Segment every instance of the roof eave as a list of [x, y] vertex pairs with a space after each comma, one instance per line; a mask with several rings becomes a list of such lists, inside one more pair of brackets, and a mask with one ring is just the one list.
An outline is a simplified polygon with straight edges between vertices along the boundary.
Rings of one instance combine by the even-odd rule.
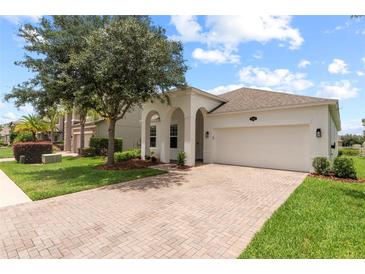
[[220, 112], [216, 113], [213, 111], [207, 114], [210, 116], [215, 116], [224, 115], [235, 114], [246, 113], [263, 111], [267, 111], [285, 109], [289, 109], [307, 107], [315, 106], [328, 105], [338, 105], [338, 100], [329, 99], [324, 101], [312, 103], [302, 104], [291, 105], [272, 107], [260, 108], [254, 109], [237, 111], [225, 112]]

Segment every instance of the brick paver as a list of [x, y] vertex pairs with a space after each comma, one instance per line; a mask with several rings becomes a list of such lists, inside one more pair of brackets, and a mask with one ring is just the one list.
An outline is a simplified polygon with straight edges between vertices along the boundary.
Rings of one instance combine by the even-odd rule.
[[294, 172], [221, 165], [204, 165], [185, 171], [177, 171], [158, 176], [81, 192], [30, 203], [7, 207], [0, 209], [0, 258], [236, 258], [261, 226], [303, 180], [307, 174]]

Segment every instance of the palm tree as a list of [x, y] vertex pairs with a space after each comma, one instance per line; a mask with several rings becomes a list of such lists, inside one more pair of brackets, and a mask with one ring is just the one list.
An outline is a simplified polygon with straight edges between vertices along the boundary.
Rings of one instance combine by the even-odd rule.
[[30, 132], [33, 136], [34, 139], [36, 139], [36, 134], [39, 132], [43, 132], [47, 130], [47, 126], [46, 122], [39, 116], [30, 114], [26, 116], [22, 116], [22, 118], [19, 123], [18, 122], [15, 126], [14, 131], [18, 133], [21, 132]]

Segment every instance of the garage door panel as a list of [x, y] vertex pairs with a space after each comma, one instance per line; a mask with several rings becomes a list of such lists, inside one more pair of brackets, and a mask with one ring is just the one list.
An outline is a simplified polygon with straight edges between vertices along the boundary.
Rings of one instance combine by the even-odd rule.
[[309, 126], [286, 126], [264, 127], [229, 128], [221, 129], [216, 129], [215, 163], [219, 163], [270, 168], [304, 171], [309, 170]]

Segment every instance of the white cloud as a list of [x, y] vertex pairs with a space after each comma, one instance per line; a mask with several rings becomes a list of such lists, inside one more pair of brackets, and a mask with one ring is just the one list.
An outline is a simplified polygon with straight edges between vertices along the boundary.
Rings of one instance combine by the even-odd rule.
[[263, 54], [262, 51], [256, 51], [253, 55], [254, 58], [257, 59], [262, 59], [263, 58]]
[[217, 95], [222, 94], [226, 92], [235, 90], [243, 87], [243, 85], [241, 84], [232, 84], [228, 85], [224, 85], [218, 86], [212, 89], [208, 90], [206, 91], [208, 92]]
[[236, 47], [241, 43], [252, 41], [256, 41], [261, 43], [265, 43], [273, 40], [277, 40], [286, 42], [289, 44], [289, 48], [296, 49], [300, 47], [304, 40], [301, 36], [299, 30], [292, 27], [291, 24], [292, 17], [288, 16], [267, 16], [246, 15], [242, 16], [208, 16], [206, 20], [206, 25], [209, 30], [206, 35], [206, 38], [209, 43], [214, 43], [223, 44], [227, 47]]
[[258, 86], [263, 86], [276, 89], [277, 90], [300, 91], [308, 88], [313, 86], [312, 82], [306, 79], [306, 74], [302, 73], [293, 73], [286, 69], [279, 69], [271, 70], [268, 68], [247, 66], [243, 68], [239, 71], [239, 76], [241, 81], [246, 84]]
[[363, 71], [357, 71], [356, 74], [361, 77], [362, 76], [364, 76], [365, 74]]
[[344, 99], [353, 98], [357, 96], [358, 94], [358, 88], [352, 86], [349, 80], [342, 80], [336, 82], [332, 84], [326, 82], [322, 82], [320, 85], [320, 89], [317, 93], [316, 95], [320, 97], [330, 98], [335, 99]]
[[8, 122], [16, 120], [16, 115], [12, 112], [7, 112], [3, 114], [2, 113], [1, 117], [3, 121], [4, 122]]
[[0, 109], [5, 108], [5, 103], [1, 102], [0, 103]]
[[176, 29], [179, 34], [179, 36], [175, 36], [172, 38], [181, 40], [185, 42], [194, 42], [203, 40], [203, 37], [201, 33], [202, 29], [200, 25], [197, 21], [197, 16], [181, 15], [177, 16], [171, 16], [171, 23], [174, 24]]
[[26, 105], [24, 106], [20, 106], [19, 109], [20, 111], [27, 115], [28, 114], [30, 114], [34, 112], [34, 110], [32, 106], [30, 105]]
[[13, 24], [19, 25], [26, 22], [27, 23], [37, 23], [39, 20], [41, 16], [37, 15], [24, 15], [20, 16], [1, 16], [1, 18], [2, 18]]
[[192, 54], [193, 58], [198, 60], [204, 63], [214, 63], [218, 64], [227, 63], [239, 63], [239, 56], [231, 53], [231, 52], [222, 51], [218, 50], [204, 50], [200, 48], [196, 48], [193, 52]]
[[363, 134], [364, 130], [364, 128], [362, 125], [361, 118], [357, 119], [355, 119], [344, 121], [341, 124], [342, 130], [339, 134], [343, 135], [346, 134]]
[[311, 63], [309, 60], [303, 59], [298, 63], [298, 68], [304, 68], [312, 64]]
[[362, 60], [361, 61], [365, 64], [365, 57], [364, 57], [360, 59]]
[[343, 60], [335, 58], [332, 62], [328, 67], [328, 71], [332, 74], [344, 74], [349, 73], [348, 69], [348, 65]]
[[218, 49], [230, 55], [238, 50], [239, 45], [246, 42], [255, 41], [263, 44], [273, 40], [278, 40], [281, 44], [284, 43], [291, 49], [298, 49], [304, 41], [298, 29], [292, 27], [291, 24], [292, 17], [288, 16], [257, 16], [253, 15], [249, 16], [206, 16], [204, 26], [199, 23], [197, 16], [171, 16], [171, 22], [176, 28], [178, 34], [171, 38], [181, 40], [185, 42], [199, 42], [206, 45], [210, 51]]

